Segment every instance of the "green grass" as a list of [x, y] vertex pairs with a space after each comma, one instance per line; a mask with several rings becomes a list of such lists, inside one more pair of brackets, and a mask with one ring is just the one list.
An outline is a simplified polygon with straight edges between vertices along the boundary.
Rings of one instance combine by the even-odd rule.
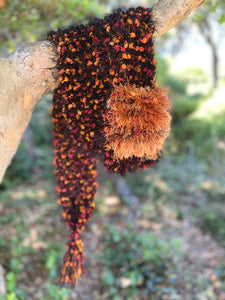
[[206, 232], [213, 236], [224, 248], [225, 246], [225, 212], [215, 211], [209, 211], [203, 208], [204, 209], [199, 209], [198, 214], [197, 212], [199, 226]]
[[108, 297], [112, 297], [112, 299], [119, 299], [123, 297], [127, 299], [133, 299], [137, 295], [153, 295], [151, 296], [167, 293], [172, 287], [168, 282], [168, 270], [176, 267], [171, 263], [171, 259], [174, 255], [178, 255], [179, 247], [179, 243], [177, 240], [173, 240], [168, 243], [162, 240], [152, 233], [139, 233], [131, 226], [122, 232], [114, 226], [108, 226], [104, 236], [105, 251], [104, 252], [103, 261], [105, 266], [103, 274], [103, 284], [107, 292]]

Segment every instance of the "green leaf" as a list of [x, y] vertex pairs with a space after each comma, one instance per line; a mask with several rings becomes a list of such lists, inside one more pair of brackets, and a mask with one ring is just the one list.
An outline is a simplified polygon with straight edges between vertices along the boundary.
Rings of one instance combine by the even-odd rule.
[[103, 275], [103, 280], [104, 284], [109, 286], [114, 284], [115, 281], [114, 276], [110, 270], [109, 269], [105, 269]]
[[202, 15], [199, 14], [196, 14], [193, 19], [193, 21], [197, 23], [198, 22], [202, 21], [204, 19], [204, 15], [200, 14]]
[[11, 294], [7, 294], [7, 300], [18, 300], [18, 298], [17, 298], [15, 293], [9, 293]]
[[225, 14], [223, 15], [219, 18], [218, 22], [221, 24], [225, 23]]
[[219, 4], [219, 2], [216, 3], [210, 7], [210, 12], [213, 12], [213, 14], [216, 10]]
[[65, 297], [69, 295], [70, 293], [71, 295], [71, 290], [69, 289], [64, 288], [62, 289], [61, 289], [59, 293], [61, 297], [63, 297], [64, 300], [65, 298]]
[[11, 293], [13, 293], [16, 289], [16, 276], [14, 272], [9, 272], [8, 274], [7, 272], [6, 278], [6, 282], [7, 290]]

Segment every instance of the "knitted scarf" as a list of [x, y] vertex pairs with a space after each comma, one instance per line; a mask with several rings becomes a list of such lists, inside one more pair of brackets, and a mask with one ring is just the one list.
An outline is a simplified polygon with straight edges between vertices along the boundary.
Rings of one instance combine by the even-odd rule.
[[103, 157], [106, 170], [122, 174], [140, 168], [144, 169], [153, 165], [160, 157], [163, 143], [170, 129], [170, 104], [165, 91], [156, 86], [155, 73], [156, 63], [154, 57], [152, 34], [155, 30], [150, 9], [139, 7], [125, 10], [118, 10], [102, 19], [98, 19], [88, 25], [74, 26], [68, 29], [50, 33], [49, 38], [56, 46], [58, 54], [59, 86], [54, 92], [52, 119], [54, 126], [54, 160], [57, 183], [58, 201], [63, 208], [63, 218], [70, 229], [70, 235], [67, 245], [67, 250], [64, 257], [60, 279], [61, 284], [74, 284], [81, 274], [85, 272], [83, 264], [84, 259], [83, 246], [80, 235], [95, 208], [94, 199], [97, 185], [96, 180], [97, 173], [96, 169], [97, 159], [99, 155]]

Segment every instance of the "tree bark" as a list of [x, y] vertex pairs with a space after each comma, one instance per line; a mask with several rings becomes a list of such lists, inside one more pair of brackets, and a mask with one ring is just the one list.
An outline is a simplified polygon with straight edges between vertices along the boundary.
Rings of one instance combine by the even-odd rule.
[[202, 34], [208, 44], [209, 45], [212, 57], [211, 62], [212, 60], [212, 80], [214, 90], [216, 88], [218, 84], [219, 74], [218, 65], [219, 67], [219, 56], [217, 50], [216, 44], [215, 37], [213, 33], [213, 29], [212, 26], [207, 18], [205, 17], [204, 19], [197, 23], [199, 29], [201, 34]]
[[[19, 48], [8, 57], [4, 59], [0, 59], [0, 182], [17, 149], [23, 134], [30, 120], [34, 107], [43, 96], [58, 86], [58, 77], [56, 65], [58, 55], [56, 50], [52, 43], [48, 41], [34, 43], [23, 48]], [[155, 28], [154, 38], [158, 37], [163, 34], [186, 18], [193, 10], [204, 2], [204, 0], [162, 0], [152, 7], [152, 14], [156, 25]]]
[[152, 14], [156, 25], [155, 29], [154, 38], [156, 38], [162, 35], [168, 31], [172, 28], [176, 26], [185, 19], [189, 16], [192, 11], [205, 2], [205, 0], [164, 0], [162, 1], [158, 1], [152, 8]]
[[0, 59], [0, 145], [0, 182], [2, 179], [5, 171], [17, 149], [23, 134], [30, 120], [34, 108], [38, 101], [47, 93], [53, 90], [58, 84], [57, 78], [58, 76], [56, 66], [57, 56], [56, 51], [51, 43], [47, 41], [33, 43], [27, 47], [18, 49], [5, 59]]

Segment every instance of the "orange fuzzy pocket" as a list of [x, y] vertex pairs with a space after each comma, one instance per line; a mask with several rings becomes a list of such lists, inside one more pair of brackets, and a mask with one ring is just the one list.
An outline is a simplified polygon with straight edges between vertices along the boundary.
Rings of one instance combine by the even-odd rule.
[[114, 85], [114, 88], [107, 103], [106, 122], [107, 126], [105, 128], [106, 148], [114, 151], [114, 159], [123, 159], [130, 158], [134, 156], [136, 157], [154, 160], [157, 159], [162, 149], [164, 141], [169, 133], [171, 117], [169, 111], [171, 106], [167, 95], [167, 91], [156, 86], [150, 87], [136, 87], [136, 85], [126, 84], [127, 85], [120, 84], [118, 85]]

